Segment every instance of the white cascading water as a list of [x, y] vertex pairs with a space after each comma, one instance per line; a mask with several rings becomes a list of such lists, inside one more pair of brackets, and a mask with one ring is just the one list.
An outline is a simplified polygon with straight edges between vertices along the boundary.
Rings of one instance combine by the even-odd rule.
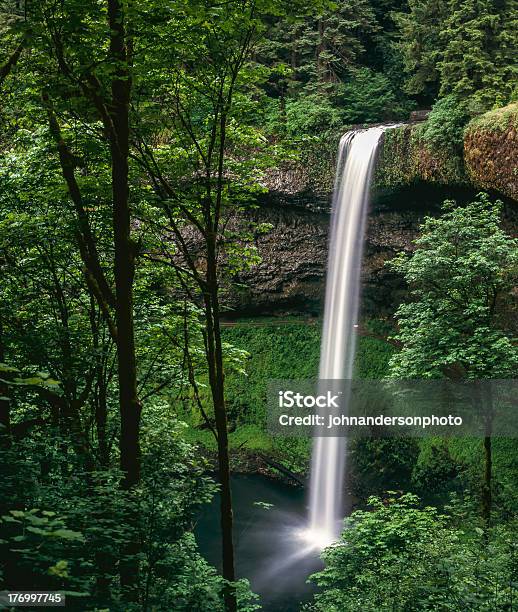
[[[360, 273], [371, 178], [379, 140], [387, 126], [347, 132], [341, 139], [339, 146], [333, 201], [325, 302], [325, 306], [319, 375], [320, 380], [352, 379], [356, 340], [355, 327], [358, 315], [360, 291]], [[304, 537], [314, 547], [322, 548], [337, 540], [343, 516], [343, 488], [346, 453], [346, 439], [341, 437], [316, 437], [313, 445], [310, 484], [310, 507], [309, 526]]]

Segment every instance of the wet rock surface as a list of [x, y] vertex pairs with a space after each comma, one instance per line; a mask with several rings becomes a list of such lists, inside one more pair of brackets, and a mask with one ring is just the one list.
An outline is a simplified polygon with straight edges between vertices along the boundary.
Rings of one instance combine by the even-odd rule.
[[[503, 200], [505, 212], [504, 228], [515, 237], [518, 233], [518, 104], [513, 104], [481, 116], [470, 123], [466, 131], [463, 155], [449, 156], [430, 150], [419, 136], [420, 122], [410, 123], [386, 132], [380, 146], [377, 169], [374, 176], [375, 193], [369, 216], [362, 271], [363, 293], [362, 303], [365, 314], [393, 311], [404, 291], [400, 281], [387, 269], [385, 262], [400, 251], [410, 251], [424, 216], [437, 214], [444, 199], [468, 202], [483, 188], [493, 197]], [[299, 313], [318, 314], [322, 309], [328, 246], [329, 219], [336, 161], [337, 135], [336, 142], [316, 142], [303, 147], [298, 157], [268, 171], [263, 182], [268, 192], [251, 216], [254, 222], [272, 224], [271, 231], [255, 239], [262, 262], [237, 278], [237, 284], [231, 287], [227, 296], [232, 316], [243, 314]]]
[[[254, 239], [262, 262], [239, 275], [229, 289], [225, 300], [230, 309], [229, 317], [245, 315], [302, 313], [312, 315], [320, 315], [324, 298], [330, 216], [330, 194], [325, 209], [310, 201], [301, 201], [300, 197], [291, 200], [286, 196], [279, 198], [274, 194], [270, 194], [248, 217], [254, 222], [271, 224], [271, 230]], [[469, 201], [477, 192], [469, 189], [411, 187], [406, 190], [378, 192], [373, 199], [369, 214], [362, 269], [363, 312], [367, 315], [392, 312], [406, 290], [401, 281], [384, 264], [401, 251], [411, 252], [419, 227], [425, 216], [438, 214], [443, 199], [454, 199], [460, 203]], [[505, 227], [511, 234], [518, 235], [518, 205], [508, 200], [505, 207]]]
[[[234, 313], [261, 314], [289, 312], [319, 314], [323, 305], [325, 276], [327, 262], [330, 215], [324, 212], [315, 212], [270, 201], [269, 205], [262, 205], [254, 214], [254, 221], [271, 224], [273, 228], [269, 232], [256, 238], [256, 245], [262, 261], [250, 270], [239, 275], [228, 296], [228, 301]], [[390, 307], [397, 298], [399, 283], [385, 266], [385, 262], [401, 250], [411, 251], [418, 226], [424, 215], [423, 211], [409, 210], [397, 211], [374, 207], [369, 216], [362, 274], [365, 307], [379, 311]]]

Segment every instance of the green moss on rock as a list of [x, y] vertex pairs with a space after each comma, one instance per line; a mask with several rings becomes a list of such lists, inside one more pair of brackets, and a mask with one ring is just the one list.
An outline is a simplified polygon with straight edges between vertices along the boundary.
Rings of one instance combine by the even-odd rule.
[[279, 165], [268, 170], [262, 182], [263, 186], [270, 192], [282, 197], [289, 197], [309, 208], [328, 208], [330, 196], [333, 189], [336, 160], [337, 143], [339, 139], [339, 134], [334, 138], [308, 138], [296, 145], [296, 154]]
[[[463, 150], [456, 142], [449, 148], [444, 145], [439, 146], [430, 140], [426, 123], [412, 123], [386, 131], [382, 138], [374, 180], [374, 187], [395, 189], [421, 183], [449, 186], [471, 186], [477, 189], [492, 190], [518, 200], [518, 104], [511, 105], [483, 114], [470, 122], [465, 131]], [[263, 186], [270, 192], [312, 209], [328, 209], [334, 181], [337, 145], [340, 133], [332, 136], [308, 139], [298, 145], [298, 154], [277, 167], [268, 171]]]
[[467, 172], [472, 183], [482, 188], [496, 190], [511, 198], [518, 199], [518, 102], [484, 114], [470, 122], [466, 129], [464, 143], [464, 156]]
[[464, 170], [462, 159], [449, 151], [433, 148], [423, 139], [424, 124], [411, 124], [389, 130], [384, 135], [380, 150], [378, 164], [374, 179], [376, 187], [400, 187], [419, 182], [435, 183], [441, 185], [461, 185], [466, 184], [467, 180]]
[[471, 121], [468, 126], [466, 132], [477, 130], [482, 130], [500, 133], [507, 131], [511, 127], [518, 128], [518, 103], [514, 103], [488, 112], [478, 116]]

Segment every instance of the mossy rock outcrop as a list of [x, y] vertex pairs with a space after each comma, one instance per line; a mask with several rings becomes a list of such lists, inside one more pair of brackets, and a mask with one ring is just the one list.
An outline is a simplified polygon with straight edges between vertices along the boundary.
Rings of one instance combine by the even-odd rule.
[[465, 172], [462, 157], [459, 153], [453, 150], [440, 150], [426, 142], [423, 136], [423, 124], [408, 124], [401, 127], [388, 130], [384, 133], [379, 153], [378, 162], [374, 179], [375, 186], [379, 188], [395, 188], [409, 185], [420, 182], [441, 185], [450, 185], [455, 186], [468, 184], [468, 178]]
[[466, 129], [464, 144], [464, 158], [467, 172], [472, 183], [485, 189], [492, 189], [514, 199], [518, 199], [518, 104], [515, 103], [482, 115], [471, 122]]
[[298, 152], [296, 156], [267, 171], [262, 183], [268, 192], [267, 198], [269, 201], [272, 196], [281, 204], [285, 203], [291, 206], [298, 206], [315, 211], [329, 210], [334, 182], [337, 150], [337, 145], [340, 135], [336, 134], [336, 138], [322, 139], [315, 138], [309, 139], [297, 145]]
[[425, 124], [410, 124], [387, 131], [384, 135], [379, 154], [378, 164], [375, 176], [375, 185], [380, 188], [395, 188], [421, 182], [450, 186], [468, 186], [497, 192], [514, 199], [518, 199], [518, 105], [516, 103], [484, 114], [471, 121], [465, 130], [463, 151], [454, 147], [454, 143], [450, 149], [441, 149], [435, 146], [424, 137]]
[[[465, 131], [464, 143], [453, 143], [447, 149], [436, 146], [425, 137], [426, 123], [411, 123], [386, 131], [382, 138], [374, 180], [375, 188], [396, 190], [418, 184], [436, 185], [443, 187], [464, 187], [487, 190], [518, 200], [518, 103], [486, 113], [470, 122]], [[311, 210], [329, 210], [336, 164], [336, 154], [339, 134], [325, 139], [312, 139], [300, 144], [298, 156], [270, 170], [265, 178], [264, 185], [269, 193], [269, 198], [273, 196], [280, 203], [299, 205]]]

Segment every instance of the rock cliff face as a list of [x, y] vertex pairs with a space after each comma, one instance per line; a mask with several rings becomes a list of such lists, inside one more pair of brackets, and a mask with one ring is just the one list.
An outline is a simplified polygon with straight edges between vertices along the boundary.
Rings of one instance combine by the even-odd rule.
[[[374, 181], [377, 187], [383, 189], [397, 189], [418, 184], [448, 186], [463, 186], [476, 190], [485, 189], [518, 201], [518, 103], [479, 116], [468, 125], [465, 132], [464, 151], [457, 155], [450, 152], [436, 150], [422, 138], [422, 123], [415, 122], [387, 131], [382, 139]], [[314, 209], [326, 209], [333, 186], [337, 144], [339, 137], [338, 133], [335, 139], [331, 138], [328, 143], [318, 142], [305, 144], [299, 158], [269, 172], [264, 183], [274, 198], [296, 201]]]
[[464, 145], [462, 154], [457, 155], [435, 150], [420, 137], [420, 124], [412, 124], [386, 132], [380, 151], [378, 168], [375, 179], [377, 185], [395, 187], [421, 182], [451, 186], [456, 185], [465, 185], [477, 189], [488, 190], [518, 201], [518, 103], [510, 105], [484, 114], [470, 122], [465, 130]]
[[388, 188], [397, 189], [403, 186], [414, 185], [420, 183], [445, 186], [470, 185], [469, 180], [464, 168], [464, 164], [461, 156], [433, 149], [421, 137], [421, 124], [409, 124], [404, 126], [387, 131], [383, 136], [379, 152], [378, 163], [374, 179], [375, 184], [381, 188]]
[[[293, 204], [284, 198], [281, 202], [270, 197], [254, 213], [254, 221], [272, 224], [272, 229], [268, 233], [257, 237], [256, 243], [262, 262], [249, 271], [241, 274], [229, 296], [229, 303], [236, 314], [257, 314], [299, 312], [318, 315], [323, 304], [328, 247], [329, 212], [315, 209], [315, 201], [307, 201], [302, 207], [300, 197]], [[433, 214], [444, 195], [436, 190], [417, 189], [400, 192], [395, 201], [392, 194], [379, 193], [375, 199], [369, 216], [362, 271], [363, 291], [363, 302], [366, 313], [390, 311], [397, 302], [402, 288], [400, 283], [386, 267], [385, 262], [401, 250], [410, 251], [419, 225], [425, 214]], [[458, 196], [463, 199], [468, 195], [464, 192], [457, 192]]]
[[[514, 235], [518, 226], [516, 201], [518, 197], [517, 130], [518, 104], [481, 116], [467, 127], [463, 157], [447, 156], [424, 146], [419, 136], [419, 124], [410, 124], [387, 132], [381, 145], [374, 181], [375, 192], [369, 218], [363, 269], [363, 303], [366, 313], [393, 309], [403, 288], [385, 267], [385, 261], [401, 250], [410, 250], [424, 215], [436, 213], [445, 198], [466, 201], [482, 188], [507, 197], [507, 208], [510, 213], [508, 228]], [[261, 205], [253, 214], [255, 221], [270, 223], [274, 229], [255, 240], [263, 262], [237, 278], [238, 284], [230, 293], [229, 302], [235, 313], [307, 312], [313, 314], [319, 313], [323, 302], [330, 206], [336, 159], [337, 141], [310, 145], [304, 148], [299, 158], [271, 171], [264, 182], [268, 190]]]
[[231, 302], [237, 311], [267, 313], [278, 311], [303, 311], [314, 312], [318, 311], [323, 290], [323, 283], [327, 254], [327, 242], [329, 218], [325, 213], [313, 212], [287, 205], [276, 205], [271, 200], [254, 213], [254, 221], [271, 224], [272, 228], [269, 232], [258, 237], [256, 243], [262, 262], [239, 276], [240, 289], [233, 292]]

